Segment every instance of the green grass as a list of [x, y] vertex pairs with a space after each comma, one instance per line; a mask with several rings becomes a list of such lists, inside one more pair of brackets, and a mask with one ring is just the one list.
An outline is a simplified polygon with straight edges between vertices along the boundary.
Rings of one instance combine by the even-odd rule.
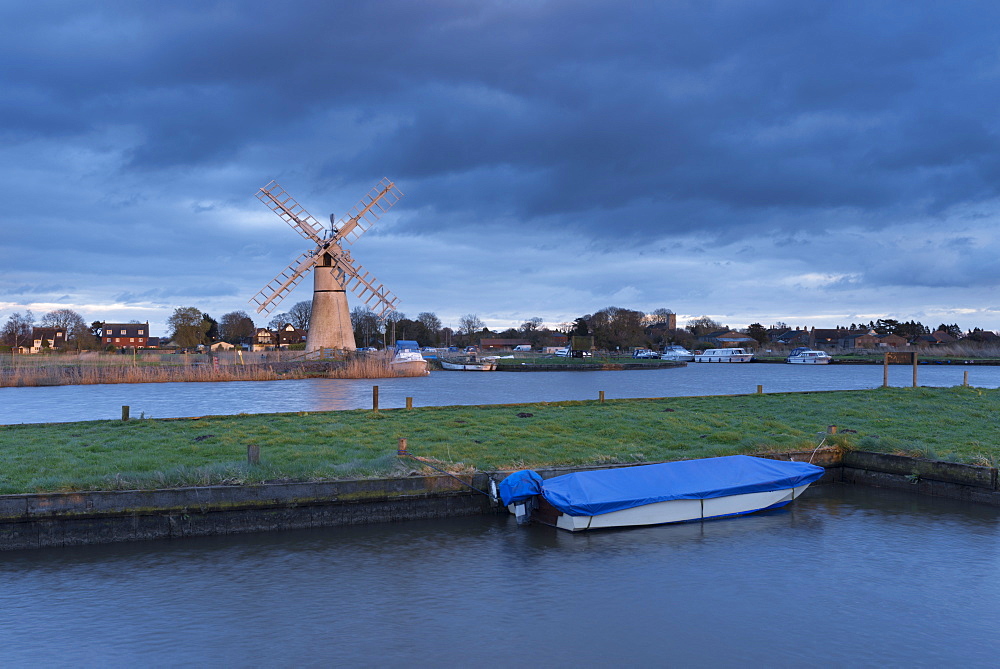
[[[837, 425], [841, 432], [826, 441], [840, 447], [946, 458], [959, 462], [994, 465], [1000, 460], [996, 416], [1000, 414], [1000, 391], [960, 387], [947, 389], [897, 388], [823, 393], [545, 403], [535, 404], [251, 415], [182, 419], [84, 422], [0, 427], [0, 494], [66, 490], [146, 488], [281, 480], [310, 481], [362, 476], [404, 475], [420, 469], [420, 464], [395, 457], [398, 438], [407, 437], [410, 452], [452, 464], [458, 469], [490, 469], [547, 465], [656, 461], [734, 454], [815, 448], [828, 425]], [[261, 465], [246, 465], [246, 445], [260, 445]]]

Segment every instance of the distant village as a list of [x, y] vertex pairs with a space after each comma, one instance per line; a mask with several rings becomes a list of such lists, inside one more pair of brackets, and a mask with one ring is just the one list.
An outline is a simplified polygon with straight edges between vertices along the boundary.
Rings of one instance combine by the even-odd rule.
[[[412, 319], [393, 311], [387, 319], [378, 319], [373, 312], [357, 306], [351, 313], [357, 348], [383, 348], [397, 340], [413, 340], [426, 347], [474, 346], [482, 350], [508, 350], [520, 346], [541, 350], [566, 346], [571, 336], [591, 336], [597, 350], [661, 349], [672, 344], [693, 349], [730, 346], [761, 350], [800, 347], [841, 351], [939, 347], [956, 344], [993, 345], [1000, 343], [998, 333], [978, 328], [963, 331], [957, 324], [940, 324], [932, 328], [918, 322], [885, 319], [830, 328], [794, 327], [781, 323], [765, 326], [756, 322], [745, 328], [730, 328], [707, 317], [696, 318], [678, 328], [676, 316], [670, 309], [658, 309], [649, 313], [612, 306], [553, 328], [544, 326], [542, 318], [530, 318], [516, 328], [489, 330], [474, 313], [462, 317], [455, 328], [444, 326], [433, 312], [424, 312]], [[12, 314], [0, 330], [1, 349], [16, 354], [37, 354], [60, 351], [133, 351], [143, 349], [189, 352], [215, 350], [295, 350], [303, 348], [309, 328], [310, 302], [299, 302], [289, 312], [277, 314], [264, 326], [258, 326], [244, 310], [227, 313], [217, 320], [194, 307], [178, 308], [168, 320], [168, 332], [154, 336], [147, 321], [122, 323], [99, 321], [88, 323], [75, 311], [63, 308], [45, 314], [36, 322], [31, 312]]]

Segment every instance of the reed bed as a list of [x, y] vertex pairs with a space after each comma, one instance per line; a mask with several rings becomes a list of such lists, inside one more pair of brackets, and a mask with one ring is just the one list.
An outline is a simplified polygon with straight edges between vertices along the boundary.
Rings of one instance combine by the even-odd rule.
[[282, 361], [282, 356], [253, 354], [252, 364], [237, 364], [235, 357], [223, 358], [219, 364], [213, 364], [206, 359], [168, 354], [137, 358], [115, 355], [18, 357], [13, 362], [7, 357], [0, 366], [0, 387], [14, 387], [138, 383], [256, 381], [289, 380], [317, 377], [344, 379], [369, 379], [423, 375], [417, 370], [399, 371], [391, 367], [392, 352], [380, 352], [376, 354], [353, 355], [337, 360], [317, 362], [301, 360], [301, 353], [296, 354], [299, 360]]

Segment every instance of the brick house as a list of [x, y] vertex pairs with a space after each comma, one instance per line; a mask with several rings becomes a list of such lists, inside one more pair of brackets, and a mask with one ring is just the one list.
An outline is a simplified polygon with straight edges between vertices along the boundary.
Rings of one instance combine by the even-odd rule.
[[101, 343], [106, 346], [110, 345], [119, 348], [149, 348], [149, 321], [145, 323], [114, 323], [102, 322], [100, 330]]
[[480, 339], [480, 350], [511, 350], [515, 347], [521, 345], [531, 345], [531, 341], [527, 339], [485, 338]]

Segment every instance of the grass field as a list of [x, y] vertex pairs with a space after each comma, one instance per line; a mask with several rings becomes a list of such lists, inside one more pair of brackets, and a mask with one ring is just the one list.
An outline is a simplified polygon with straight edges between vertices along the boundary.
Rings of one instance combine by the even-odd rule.
[[[237, 484], [276, 480], [318, 480], [365, 476], [403, 475], [420, 469], [417, 463], [395, 457], [398, 438], [407, 438], [410, 452], [445, 462], [454, 472], [558, 464], [639, 462], [815, 448], [829, 424], [840, 429], [827, 443], [844, 447], [995, 466], [1000, 459], [996, 416], [1000, 415], [1000, 390], [957, 388], [891, 388], [823, 393], [545, 403], [537, 404], [350, 411], [122, 421], [101, 421], [0, 427], [0, 493], [72, 490], [152, 488], [226, 483]], [[249, 444], [260, 446], [261, 465], [248, 466], [245, 455]]]

